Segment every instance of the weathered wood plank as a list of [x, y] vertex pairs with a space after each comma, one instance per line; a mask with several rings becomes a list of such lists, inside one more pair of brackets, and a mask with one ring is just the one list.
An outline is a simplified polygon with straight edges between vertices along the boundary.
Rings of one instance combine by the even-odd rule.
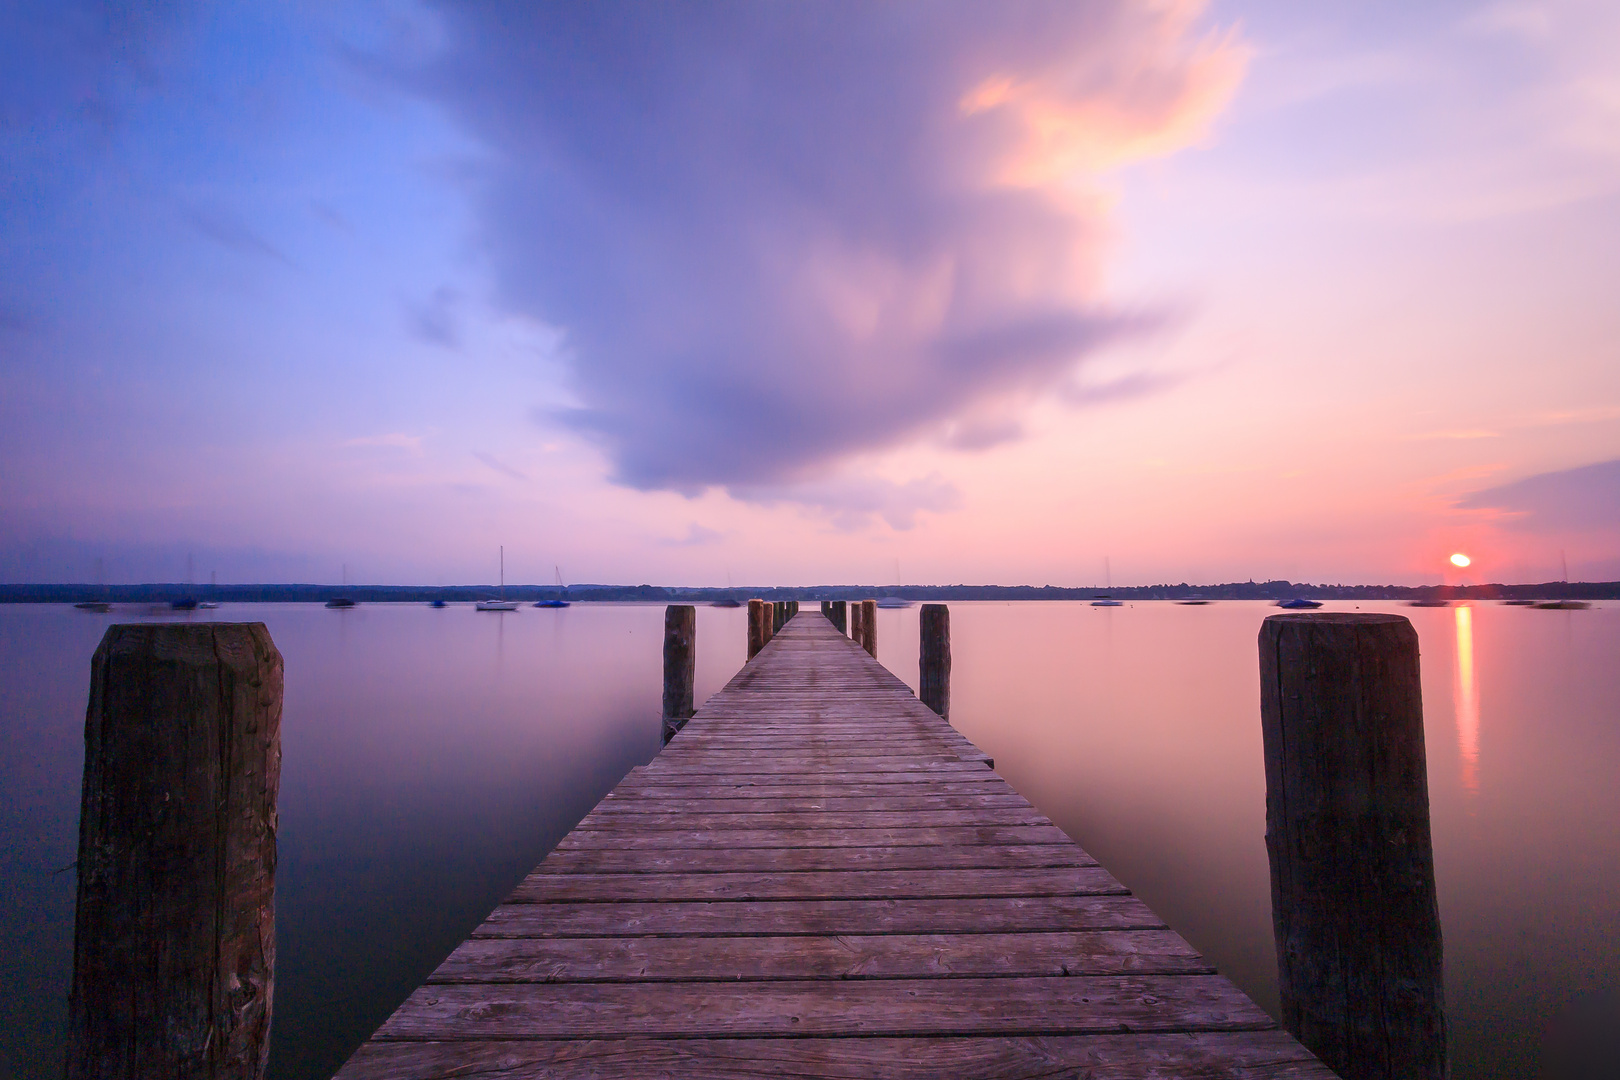
[[1049, 820], [1031, 808], [923, 809], [894, 812], [882, 806], [860, 811], [720, 812], [657, 815], [589, 814], [577, 828], [591, 832], [623, 831], [640, 835], [663, 831], [689, 831], [694, 821], [708, 830], [742, 830], [751, 832], [768, 829], [790, 833], [802, 830], [936, 828], [971, 826], [1051, 826]]
[[505, 903], [534, 903], [607, 901], [887, 899], [1008, 896], [1123, 895], [1129, 892], [1100, 866], [1003, 870], [856, 871], [650, 874], [531, 873], [508, 897]]
[[958, 869], [1004, 869], [1093, 866], [1096, 861], [1073, 844], [1033, 845], [942, 847], [937, 846], [889, 847], [763, 848], [733, 850], [714, 848], [621, 849], [614, 847], [578, 848], [554, 851], [541, 863], [541, 873], [666, 873], [893, 870]]
[[950, 935], [866, 935], [778, 937], [471, 939], [465, 942], [431, 975], [430, 983], [597, 981], [699, 981], [918, 978], [1212, 973], [1206, 961], [1170, 930]]
[[1100, 976], [726, 983], [701, 982], [461, 984], [436, 984], [419, 988], [377, 1032], [380, 1039], [623, 1037], [642, 1035], [729, 1036], [1044, 1034], [1266, 1030], [1275, 1023], [1223, 978], [1205, 975]]
[[587, 829], [576, 830], [559, 843], [557, 851], [609, 845], [622, 850], [680, 847], [712, 847], [725, 849], [807, 847], [869, 847], [1069, 844], [1069, 839], [1053, 825], [1036, 826], [970, 826], [927, 828], [858, 828], [770, 830], [688, 828], [641, 834], [617, 830], [599, 831]]
[[970, 1077], [982, 1080], [1026, 1080], [1033, 1077], [1083, 1077], [1087, 1080], [1181, 1080], [1197, 1076], [1211, 1080], [1336, 1080], [1331, 1073], [1290, 1037], [1279, 1031], [1260, 1032], [1017, 1037], [718, 1039], [586, 1039], [557, 1042], [498, 1042], [371, 1043], [361, 1049], [338, 1076], [338, 1080], [507, 1080], [530, 1076], [577, 1080], [620, 1080], [628, 1076], [655, 1076], [669, 1080], [746, 1080], [750, 1078], [883, 1077], [889, 1080], [937, 1080], [941, 1077]]
[[1128, 895], [1101, 896], [980, 897], [956, 899], [917, 898], [913, 899], [691, 902], [506, 903], [498, 907], [473, 932], [472, 937], [531, 937], [676, 935], [748, 935], [930, 933], [999, 933], [1162, 928], [1163, 924], [1142, 902]]

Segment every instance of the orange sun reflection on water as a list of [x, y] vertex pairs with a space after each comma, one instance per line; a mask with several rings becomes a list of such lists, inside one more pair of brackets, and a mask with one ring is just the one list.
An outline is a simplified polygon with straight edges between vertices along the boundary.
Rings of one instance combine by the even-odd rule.
[[1455, 692], [1454, 696], [1462, 772], [1462, 783], [1467, 793], [1476, 794], [1478, 789], [1477, 769], [1479, 746], [1479, 704], [1478, 679], [1475, 662], [1471, 606], [1459, 605], [1454, 609], [1456, 638]]

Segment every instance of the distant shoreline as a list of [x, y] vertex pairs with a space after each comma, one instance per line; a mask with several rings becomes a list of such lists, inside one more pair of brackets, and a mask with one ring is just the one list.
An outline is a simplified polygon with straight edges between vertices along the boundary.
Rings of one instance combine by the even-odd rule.
[[[1124, 600], [1276, 600], [1294, 598], [1325, 600], [1561, 600], [1620, 599], [1620, 582], [1560, 582], [1455, 586], [1327, 585], [1270, 581], [1207, 585], [1175, 584], [1077, 588], [1021, 585], [741, 587], [737, 588], [636, 586], [588, 584], [569, 586], [506, 585], [505, 598], [530, 602], [542, 600], [657, 602], [711, 602], [724, 599], [809, 600], [844, 600], [890, 597], [922, 602], [985, 600], [1086, 600], [1105, 595]], [[0, 603], [165, 603], [181, 600], [224, 602], [323, 602], [341, 597], [360, 602], [467, 602], [494, 597], [501, 592], [496, 585], [425, 586], [278, 584], [195, 585], [176, 583], [113, 585], [63, 583], [57, 584], [0, 584]]]

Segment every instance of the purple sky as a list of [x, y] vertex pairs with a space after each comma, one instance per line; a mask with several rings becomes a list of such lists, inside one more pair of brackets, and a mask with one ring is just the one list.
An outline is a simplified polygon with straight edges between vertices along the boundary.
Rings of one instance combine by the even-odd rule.
[[1620, 576], [1620, 20], [1613, 3], [1102, 3], [1083, 4], [161, 4], [117, 16], [112, 5], [21, 2], [0, 19], [0, 580], [205, 580], [487, 582], [504, 543], [510, 579], [709, 584], [921, 581], [1086, 584], [1184, 580], [1458, 581], [1447, 555], [1471, 553], [1470, 581]]

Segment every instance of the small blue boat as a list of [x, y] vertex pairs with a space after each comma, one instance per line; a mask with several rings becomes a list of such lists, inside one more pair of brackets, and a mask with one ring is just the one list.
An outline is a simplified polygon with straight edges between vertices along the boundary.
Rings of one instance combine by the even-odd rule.
[[533, 606], [537, 608], [566, 608], [571, 606], [571, 602], [566, 600], [556, 599], [545, 600], [537, 601]]
[[437, 609], [442, 609], [447, 607], [446, 601], [442, 599], [435, 599], [430, 602], [430, 606]]
[[1321, 608], [1322, 602], [1301, 598], [1294, 598], [1288, 600], [1278, 601], [1276, 606], [1286, 609], [1308, 609]]

